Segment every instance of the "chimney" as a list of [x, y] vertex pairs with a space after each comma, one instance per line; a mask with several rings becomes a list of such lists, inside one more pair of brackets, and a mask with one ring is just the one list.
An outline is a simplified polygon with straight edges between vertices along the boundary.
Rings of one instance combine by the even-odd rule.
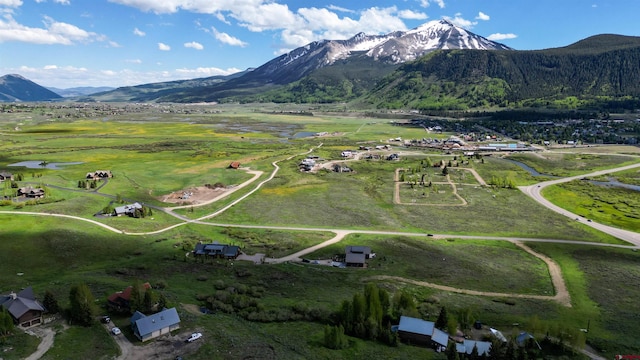
[[17, 294], [15, 292], [11, 292], [9, 296], [14, 300], [17, 298]]

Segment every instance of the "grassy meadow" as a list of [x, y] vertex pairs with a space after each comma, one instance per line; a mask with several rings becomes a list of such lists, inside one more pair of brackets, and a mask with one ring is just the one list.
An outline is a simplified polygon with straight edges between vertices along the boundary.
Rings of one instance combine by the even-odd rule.
[[[460, 155], [403, 147], [392, 141], [392, 149], [381, 154], [404, 152], [398, 161], [374, 160], [341, 160], [342, 150], [382, 144], [393, 138], [424, 138], [424, 129], [393, 126], [388, 119], [330, 114], [307, 115], [281, 112], [283, 108], [273, 105], [259, 109], [223, 106], [211, 113], [128, 112], [95, 119], [55, 119], [43, 110], [33, 114], [3, 114], [0, 118], [0, 171], [24, 174], [19, 186], [46, 186], [47, 198], [36, 202], [0, 202], [0, 294], [32, 285], [39, 298], [49, 289], [66, 308], [70, 286], [87, 282], [103, 315], [106, 296], [138, 281], [151, 283], [181, 313], [183, 332], [203, 331], [200, 349], [187, 354], [194, 359], [284, 358], [288, 359], [443, 358], [429, 349], [401, 344], [397, 348], [349, 337], [349, 348], [334, 351], [323, 346], [324, 328], [336, 310], [376, 276], [385, 275], [472, 290], [548, 296], [555, 292], [545, 263], [509, 242], [489, 239], [501, 237], [560, 239], [622, 244], [619, 240], [542, 207], [517, 189], [481, 185], [466, 168], [475, 170], [485, 181], [508, 178], [516, 185], [529, 185], [541, 180], [514, 164], [494, 157], [470, 158], [450, 170], [449, 176], [466, 205], [454, 196], [451, 184], [415, 189], [401, 183], [400, 201], [424, 206], [395, 204], [396, 169], [413, 169], [435, 183], [445, 181], [440, 169], [421, 166], [428, 161], [457, 160]], [[572, 336], [590, 320], [590, 330], [584, 341], [606, 354], [640, 352], [637, 327], [639, 277], [638, 254], [629, 250], [570, 244], [529, 243], [530, 247], [559, 263], [573, 301], [571, 309], [547, 300], [463, 295], [397, 281], [375, 281], [392, 294], [405, 290], [416, 300], [418, 315], [433, 322], [444, 305], [452, 315], [461, 310], [511, 336], [525, 330], [542, 337], [547, 332]], [[332, 229], [439, 234], [439, 239], [401, 235], [351, 234], [340, 242], [304, 256], [311, 259], [325, 259], [344, 252], [344, 245], [370, 245], [377, 255], [363, 270], [296, 263], [257, 265], [246, 261], [198, 260], [188, 255], [198, 241], [238, 245], [246, 253], [282, 257], [335, 237]], [[545, 194], [554, 202], [591, 219], [633, 229], [637, 195], [575, 182], [549, 188]], [[264, 173], [256, 182], [210, 205], [176, 210], [183, 218], [196, 219], [217, 211], [251, 191], [275, 170], [271, 162], [278, 161], [279, 173], [250, 196], [216, 217], [190, 224], [160, 209], [174, 204], [162, 203], [160, 196], [192, 187], [218, 183], [233, 187], [253, 177], [246, 172], [226, 169], [232, 160]], [[568, 176], [634, 162], [633, 151], [617, 148], [597, 154], [597, 148], [588, 148], [588, 154], [570, 148], [561, 153], [509, 156], [546, 174]], [[63, 326], [57, 323], [55, 343], [43, 359], [111, 358], [119, 352], [115, 343], [102, 327]], [[141, 218], [93, 216], [114, 200], [137, 201], [153, 207], [153, 215]], [[36, 350], [38, 342], [24, 333], [0, 339], [3, 359], [20, 359]], [[303, 174], [297, 166], [311, 148], [312, 154], [328, 161], [337, 160], [355, 170], [349, 174], [323, 170]], [[77, 189], [78, 181], [94, 170], [111, 170], [115, 176], [98, 189]], [[108, 225], [125, 232], [150, 234], [125, 235], [76, 219], [1, 213], [7, 211], [52, 213], [76, 216]], [[15, 168], [7, 165], [26, 160], [53, 162], [82, 162], [56, 170]], [[616, 173], [617, 180], [635, 184], [637, 172]], [[213, 315], [193, 314], [191, 307], [214, 306]], [[486, 240], [462, 240], [455, 235], [486, 235]], [[115, 323], [125, 327], [128, 318], [114, 316]], [[256, 306], [244, 307], [232, 299], [248, 300]], [[2, 196], [12, 192], [5, 182], [0, 189]], [[300, 133], [327, 133], [322, 136], [298, 137]]]

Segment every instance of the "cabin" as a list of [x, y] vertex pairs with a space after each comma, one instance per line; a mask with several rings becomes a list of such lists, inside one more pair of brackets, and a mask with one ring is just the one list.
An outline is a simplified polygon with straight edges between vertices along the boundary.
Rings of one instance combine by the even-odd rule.
[[239, 169], [241, 165], [240, 162], [236, 161], [230, 163], [229, 168], [234, 169]]
[[142, 209], [142, 205], [137, 202], [134, 202], [136, 203], [120, 206], [121, 207], [116, 207], [113, 211], [112, 216], [121, 216], [125, 215], [130, 216], [135, 216], [135, 213], [137, 209]]
[[97, 170], [94, 172], [90, 172], [86, 174], [86, 179], [96, 180], [112, 178], [113, 176], [112, 172], [109, 170]]
[[355, 246], [349, 245], [345, 247], [345, 260], [346, 266], [351, 267], [366, 267], [366, 260], [376, 256], [371, 252], [371, 248], [367, 246]]
[[35, 188], [28, 186], [30, 187], [26, 187], [20, 188], [18, 189], [17, 194], [19, 196], [23, 196], [29, 198], [42, 198], [46, 195], [44, 189], [40, 188]]
[[172, 331], [179, 329], [181, 320], [177, 312], [176, 308], [170, 308], [148, 316], [140, 312], [136, 311], [130, 320], [131, 326], [135, 336], [141, 341], [145, 342], [165, 334], [168, 334]]
[[[130, 302], [133, 286], [128, 286], [125, 290], [113, 293], [108, 297], [107, 301], [107, 305], [110, 310], [118, 312], [130, 312]], [[151, 289], [151, 285], [147, 282], [141, 285], [145, 289], [143, 290]]]
[[45, 311], [44, 306], [36, 300], [32, 287], [28, 287], [17, 293], [12, 292], [7, 295], [0, 295], [0, 307], [7, 311], [17, 325], [23, 328], [29, 328], [38, 325], [42, 323], [42, 316]]
[[202, 257], [200, 256], [215, 258], [229, 259], [233, 259], [237, 258], [240, 254], [240, 249], [238, 246], [215, 243], [203, 244], [205, 243], [198, 243], [195, 247], [192, 253], [193, 253], [194, 257]]
[[430, 347], [439, 352], [446, 350], [449, 339], [448, 333], [436, 328], [434, 322], [424, 320], [405, 316], [401, 316], [399, 325], [397, 327], [398, 335], [402, 341], [412, 344]]
[[0, 182], [7, 181], [13, 181], [14, 179], [14, 178], [13, 174], [5, 171], [1, 171], [3, 172], [0, 172]]

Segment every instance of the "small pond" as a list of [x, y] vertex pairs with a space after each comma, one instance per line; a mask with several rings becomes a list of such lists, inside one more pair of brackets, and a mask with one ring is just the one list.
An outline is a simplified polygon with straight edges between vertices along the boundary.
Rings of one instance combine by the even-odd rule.
[[294, 134], [293, 137], [295, 139], [309, 137], [315, 136], [318, 133], [314, 132], [310, 132], [306, 131], [307, 132], [299, 132]]
[[65, 166], [83, 164], [83, 162], [45, 162], [35, 160], [37, 161], [24, 161], [7, 165], [10, 167], [25, 167], [31, 169], [50, 169], [57, 170], [61, 169]]

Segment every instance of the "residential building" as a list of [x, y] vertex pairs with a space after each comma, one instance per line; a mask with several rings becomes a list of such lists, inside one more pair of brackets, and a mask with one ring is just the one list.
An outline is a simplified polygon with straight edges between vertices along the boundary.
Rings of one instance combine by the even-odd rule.
[[0, 295], [0, 306], [5, 309], [11, 316], [16, 324], [21, 327], [26, 328], [38, 325], [42, 323], [42, 315], [45, 310], [44, 306], [36, 300], [32, 287], [28, 287], [17, 293], [12, 292], [7, 295]]
[[176, 308], [170, 308], [148, 316], [140, 312], [136, 311], [130, 320], [130, 321], [134, 334], [139, 340], [144, 342], [179, 329], [181, 320], [177, 312]]

